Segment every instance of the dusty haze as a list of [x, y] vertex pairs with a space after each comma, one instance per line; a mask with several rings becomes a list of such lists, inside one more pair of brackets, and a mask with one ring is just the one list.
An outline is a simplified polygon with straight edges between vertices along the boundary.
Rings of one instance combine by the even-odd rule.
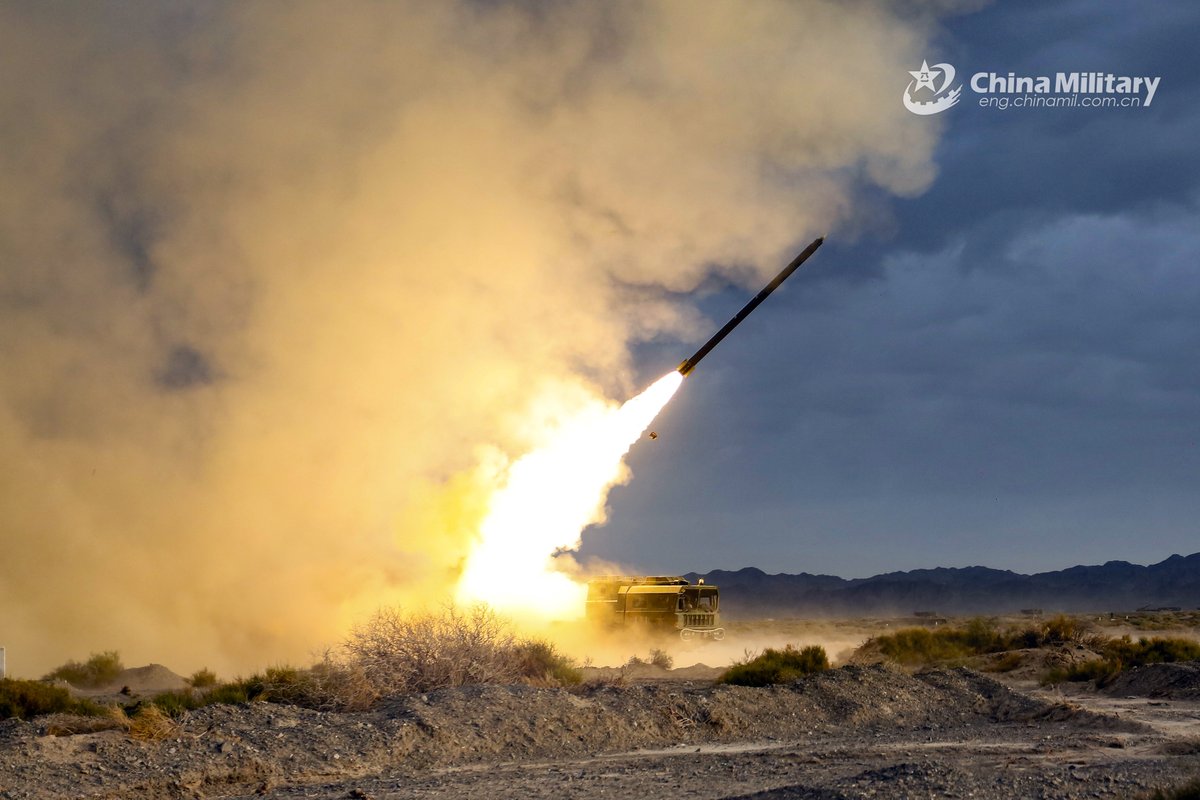
[[449, 594], [487, 496], [508, 462], [544, 438], [552, 420], [599, 395], [620, 401], [634, 391], [629, 344], [661, 335], [694, 342], [708, 328], [679, 297], [717, 268], [752, 286], [777, 270], [798, 242], [859, 223], [853, 199], [866, 186], [909, 195], [929, 185], [937, 122], [907, 115], [899, 101], [906, 75], [928, 52], [932, 21], [909, 4], [676, 2], [529, 4], [429, 2], [376, 4], [4, 3], [0, 13], [0, 458], [0, 634], [12, 673], [28, 676], [99, 649], [119, 648], [128, 664], [162, 660], [181, 672], [207, 665], [223, 672], [305, 658], [380, 604]]

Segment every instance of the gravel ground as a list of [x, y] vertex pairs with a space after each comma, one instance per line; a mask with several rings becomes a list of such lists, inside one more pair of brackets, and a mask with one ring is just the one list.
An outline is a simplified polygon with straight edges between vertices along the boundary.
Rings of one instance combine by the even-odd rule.
[[1200, 704], [1187, 701], [1120, 700], [1091, 694], [1068, 697], [1038, 690], [1016, 691], [970, 670], [933, 671], [912, 676], [877, 666], [851, 666], [774, 688], [717, 687], [698, 682], [592, 686], [573, 691], [530, 687], [473, 687], [393, 699], [372, 713], [334, 714], [272, 704], [212, 707], [192, 713], [176, 733], [161, 742], [138, 742], [118, 730], [58, 737], [47, 734], [55, 719], [0, 723], [0, 798], [187, 798], [234, 797], [329, 798], [624, 797], [662, 797], [684, 791], [698, 798], [989, 797], [1132, 797], [1200, 775]]

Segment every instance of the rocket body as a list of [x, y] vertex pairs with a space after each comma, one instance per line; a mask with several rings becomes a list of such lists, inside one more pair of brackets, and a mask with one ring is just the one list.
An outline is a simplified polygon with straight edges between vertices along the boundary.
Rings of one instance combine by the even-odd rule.
[[765, 287], [753, 298], [728, 322], [719, 330], [692, 356], [679, 364], [677, 371], [686, 377], [706, 355], [753, 311], [823, 244], [824, 237], [820, 237], [812, 242]]

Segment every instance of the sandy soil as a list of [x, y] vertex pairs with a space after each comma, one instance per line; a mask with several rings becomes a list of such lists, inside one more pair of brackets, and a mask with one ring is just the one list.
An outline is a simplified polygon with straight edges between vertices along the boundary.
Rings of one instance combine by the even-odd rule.
[[668, 797], [683, 791], [697, 798], [990, 797], [1132, 797], [1200, 774], [1200, 702], [1042, 690], [1026, 682], [1012, 689], [989, 677], [966, 669], [933, 671], [913, 676], [879, 666], [849, 666], [780, 687], [753, 689], [666, 677], [568, 690], [527, 687], [471, 687], [395, 699], [369, 714], [333, 714], [273, 704], [210, 707], [193, 713], [168, 740], [138, 743], [117, 730], [63, 737], [47, 735], [55, 720], [0, 723], [0, 798], [274, 797], [285, 798]]

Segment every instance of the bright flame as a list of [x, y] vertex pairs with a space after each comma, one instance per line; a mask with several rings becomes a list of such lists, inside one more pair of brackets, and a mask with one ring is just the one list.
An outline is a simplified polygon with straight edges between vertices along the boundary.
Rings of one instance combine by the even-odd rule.
[[603, 521], [608, 490], [624, 478], [624, 456], [677, 390], [684, 376], [673, 371], [621, 406], [598, 403], [565, 422], [548, 445], [525, 455], [510, 465], [505, 485], [491, 497], [479, 534], [479, 541], [469, 556], [456, 593], [460, 602], [482, 601], [511, 615], [524, 618], [569, 619], [583, 615], [586, 587], [556, 568], [553, 552], [579, 546], [581, 533], [587, 525]]

